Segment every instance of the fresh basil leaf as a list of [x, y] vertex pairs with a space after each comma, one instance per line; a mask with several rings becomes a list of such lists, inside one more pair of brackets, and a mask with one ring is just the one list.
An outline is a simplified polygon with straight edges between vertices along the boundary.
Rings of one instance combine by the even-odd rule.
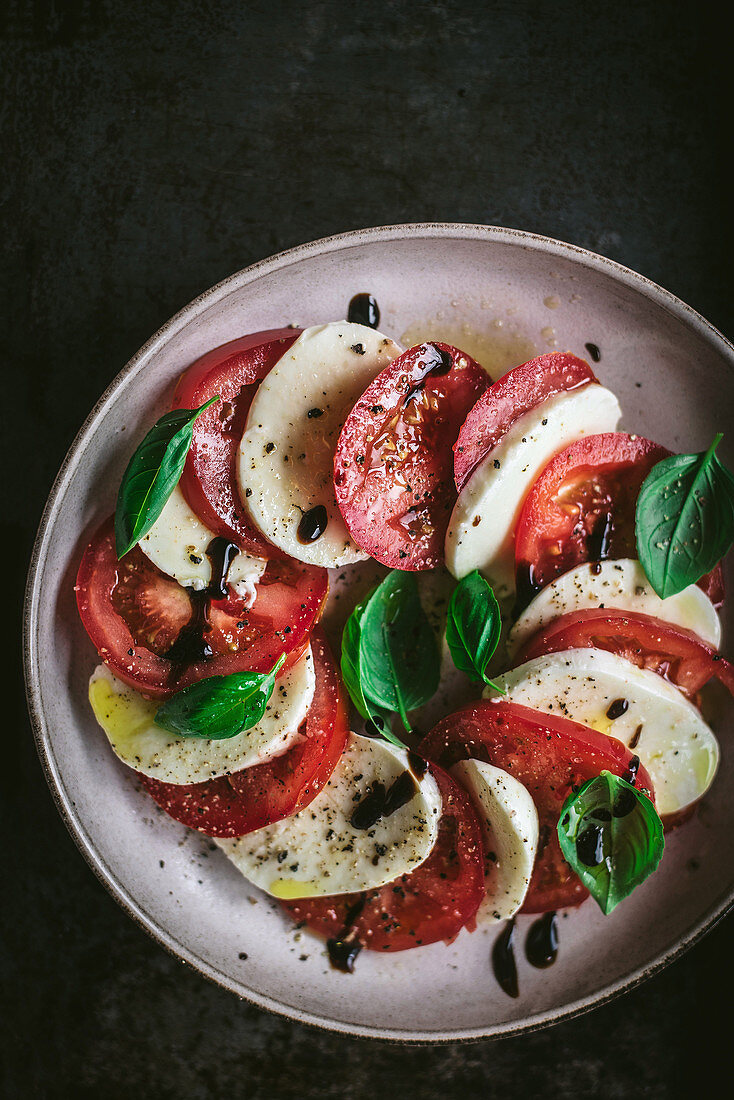
[[670, 456], [655, 465], [642, 485], [636, 505], [636, 535], [638, 555], [646, 574], [657, 594], [663, 598], [676, 594], [708, 573], [728, 551], [734, 541], [734, 477], [714, 453], [723, 435], [718, 434], [707, 451], [699, 454]]
[[369, 710], [363, 694], [359, 670], [359, 654], [361, 634], [361, 619], [364, 613], [366, 603], [361, 603], [355, 607], [344, 627], [342, 635], [341, 652], [341, 671], [343, 680], [354, 706], [362, 717], [366, 719], [370, 718]]
[[164, 414], [147, 434], [134, 453], [124, 473], [118, 495], [115, 516], [115, 534], [117, 555], [119, 560], [146, 535], [158, 518], [180, 478], [192, 440], [194, 422], [201, 413], [220, 398], [216, 396], [197, 409], [178, 409]]
[[415, 576], [406, 572], [394, 569], [378, 586], [367, 601], [360, 619], [359, 676], [363, 697], [374, 707], [398, 713], [406, 730], [410, 730], [407, 713], [425, 703], [437, 690], [440, 673], [440, 654], [435, 636], [420, 601]]
[[577, 793], [570, 795], [563, 807], [557, 828], [562, 855], [577, 874], [603, 911], [607, 915], [657, 868], [663, 853], [664, 841], [662, 822], [649, 798], [625, 780], [604, 770], [600, 775], [586, 782]]
[[500, 609], [492, 588], [479, 571], [475, 570], [459, 581], [449, 601], [446, 629], [446, 640], [455, 666], [475, 680], [497, 688], [485, 674], [486, 667], [497, 647], [501, 633], [501, 616]]
[[155, 714], [155, 724], [178, 736], [202, 738], [212, 740], [229, 739], [252, 727], [262, 718], [273, 691], [277, 675], [285, 660], [284, 654], [268, 673], [262, 674], [246, 671], [225, 676], [216, 676], [198, 681], [179, 692], [161, 706]]

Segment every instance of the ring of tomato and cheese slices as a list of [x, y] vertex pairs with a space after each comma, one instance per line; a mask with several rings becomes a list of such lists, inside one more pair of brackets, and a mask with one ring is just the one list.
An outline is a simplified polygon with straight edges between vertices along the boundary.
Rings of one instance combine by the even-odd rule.
[[[332, 961], [348, 971], [361, 947], [388, 953], [455, 937], [462, 929], [580, 904], [588, 893], [562, 855], [555, 826], [566, 797], [605, 769], [618, 777], [636, 773], [637, 788], [669, 819], [694, 806], [713, 781], [720, 750], [697, 705], [704, 685], [714, 677], [734, 692], [734, 671], [720, 655], [721, 569], [665, 600], [655, 593], [635, 555], [634, 506], [645, 475], [668, 451], [647, 440], [615, 431], [621, 412], [616, 397], [572, 353], [550, 353], [514, 368], [494, 383], [471, 357], [447, 343], [423, 343], [405, 351], [372, 327], [348, 321], [254, 333], [212, 350], [185, 369], [174, 392], [173, 409], [199, 409], [180, 481], [139, 543], [118, 561], [112, 520], [101, 525], [81, 557], [76, 588], [80, 617], [102, 661], [90, 677], [89, 702], [112, 748], [153, 799], [175, 820], [212, 838], [246, 878], [329, 942]], [[368, 560], [420, 574], [446, 565], [457, 580], [478, 568], [507, 606], [516, 593], [517, 618], [508, 636], [506, 665], [481, 698], [465, 676], [465, 705], [442, 718], [412, 753], [372, 734], [353, 732], [345, 692], [320, 621], [326, 607], [328, 633], [354, 606], [332, 615], [349, 584], [328, 598], [328, 573]], [[155, 722], [159, 705], [209, 678], [268, 673], [282, 657], [273, 690], [258, 720], [223, 740], [180, 736]], [[364, 594], [356, 564], [355, 589]]]

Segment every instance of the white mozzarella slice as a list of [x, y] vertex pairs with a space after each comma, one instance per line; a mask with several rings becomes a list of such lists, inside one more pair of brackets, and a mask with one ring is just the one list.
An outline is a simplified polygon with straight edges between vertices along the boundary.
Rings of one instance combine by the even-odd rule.
[[[262, 382], [252, 403], [239, 451], [238, 470], [240, 494], [255, 526], [270, 542], [298, 560], [325, 567], [339, 567], [368, 557], [353, 543], [337, 505], [333, 483], [334, 452], [345, 419], [370, 383], [402, 350], [391, 340], [371, 328], [346, 322], [337, 322], [305, 329]], [[308, 511], [320, 506], [326, 509], [327, 523], [324, 532], [314, 542], [301, 542], [298, 537], [299, 522]]]
[[477, 920], [485, 924], [510, 919], [522, 906], [529, 886], [538, 845], [539, 829], [538, 814], [532, 798], [525, 786], [509, 773], [490, 764], [472, 759], [458, 762], [451, 770], [454, 776], [470, 794], [483, 827], [488, 856], [487, 874], [488, 891], [477, 914]]
[[[310, 805], [291, 817], [237, 839], [216, 841], [244, 876], [267, 893], [285, 899], [347, 893], [376, 888], [416, 869], [428, 856], [435, 844], [442, 805], [439, 789], [430, 771], [417, 782], [409, 772], [407, 753], [385, 742], [351, 734], [344, 753], [326, 785]], [[408, 773], [407, 782], [415, 785], [409, 801], [367, 828], [358, 828], [350, 822], [356, 809], [377, 783], [387, 790]]]
[[[505, 699], [544, 712], [558, 715], [591, 727], [628, 745], [639, 757], [653, 780], [657, 810], [664, 815], [676, 813], [700, 798], [712, 783], [718, 765], [719, 747], [716, 738], [697, 710], [677, 688], [652, 671], [641, 669], [625, 659], [603, 650], [580, 649], [564, 651], [533, 659], [496, 678], [497, 686], [506, 692]], [[628, 706], [617, 718], [610, 718], [608, 712], [614, 702], [620, 710], [623, 700]], [[489, 698], [499, 698], [499, 693], [488, 687], [483, 694]]]
[[612, 608], [651, 616], [693, 632], [710, 645], [718, 649], [721, 639], [721, 626], [718, 614], [708, 596], [696, 585], [691, 585], [678, 594], [662, 599], [652, 588], [640, 563], [633, 559], [608, 560], [595, 565], [587, 563], [577, 566], [553, 581], [537, 594], [515, 623], [508, 637], [508, 653], [513, 654], [539, 630], [556, 618], [566, 614], [600, 608]]
[[148, 700], [120, 680], [104, 665], [97, 666], [90, 680], [89, 696], [94, 714], [117, 756], [133, 769], [163, 782], [181, 785], [201, 782], [239, 771], [285, 753], [299, 738], [299, 727], [307, 714], [314, 694], [315, 674], [310, 647], [299, 661], [279, 677], [262, 719], [253, 727], [229, 739], [215, 740], [176, 736], [156, 725], [153, 719], [160, 703]]
[[[211, 579], [211, 563], [205, 553], [215, 534], [201, 522], [188, 504], [178, 484], [150, 531], [139, 541], [140, 548], [159, 569], [182, 585], [198, 591], [206, 588]], [[265, 560], [240, 552], [233, 560], [226, 578], [237, 594], [251, 606], [256, 597], [256, 585], [267, 565]]]
[[445, 544], [446, 565], [455, 577], [460, 578], [477, 568], [488, 579], [500, 600], [509, 597], [514, 591], [514, 534], [522, 505], [530, 487], [554, 455], [581, 437], [615, 430], [621, 415], [619, 403], [611, 392], [597, 383], [590, 383], [577, 390], [557, 394], [518, 419], [479, 465], [459, 495], [449, 522]]

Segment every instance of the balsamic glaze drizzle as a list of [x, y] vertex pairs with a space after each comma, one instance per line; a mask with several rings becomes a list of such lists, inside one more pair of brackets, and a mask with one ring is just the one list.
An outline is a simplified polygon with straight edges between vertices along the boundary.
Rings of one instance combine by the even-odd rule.
[[558, 950], [558, 935], [556, 913], [553, 911], [546, 913], [532, 924], [528, 932], [525, 944], [526, 958], [531, 965], [539, 969], [545, 969], [555, 962]]
[[599, 363], [601, 358], [601, 353], [599, 347], [595, 343], [587, 342], [585, 347], [594, 363]]
[[[411, 771], [417, 780], [422, 779], [426, 773], [427, 769], [427, 761], [415, 752], [409, 749], [407, 753], [409, 765]], [[413, 730], [414, 735], [417, 733]]]
[[366, 894], [360, 897], [347, 911], [343, 928], [337, 936], [328, 939], [326, 943], [329, 959], [332, 967], [345, 973], [353, 973], [355, 961], [362, 949], [362, 945], [357, 938], [356, 930], [353, 926], [359, 917], [367, 901]]
[[496, 979], [501, 988], [509, 996], [516, 999], [519, 995], [519, 990], [517, 969], [514, 951], [515, 918], [507, 922], [503, 930], [494, 943], [491, 954], [493, 970]]
[[635, 785], [640, 765], [640, 758], [636, 755], [631, 758], [626, 771], [622, 778], [624, 779], [633, 786]]
[[606, 512], [598, 516], [592, 530], [587, 537], [586, 542], [590, 560], [594, 563], [600, 563], [609, 557], [611, 535], [613, 531], [613, 516], [611, 512]]
[[533, 598], [541, 590], [542, 585], [537, 582], [535, 575], [533, 563], [519, 563], [516, 572], [516, 600], [512, 615], [517, 618], [526, 608]]
[[424, 389], [426, 381], [430, 376], [441, 376], [449, 373], [453, 365], [453, 360], [450, 354], [434, 344], [424, 344], [423, 353], [412, 369], [410, 381], [412, 385], [405, 397], [403, 404], [406, 405]]
[[413, 798], [417, 790], [417, 785], [414, 777], [410, 771], [403, 771], [387, 789], [380, 781], [372, 783], [368, 792], [357, 805], [349, 821], [355, 829], [366, 830], [372, 828], [381, 818], [390, 816]]
[[328, 523], [328, 514], [324, 505], [317, 505], [303, 514], [298, 526], [297, 533], [298, 541], [302, 544], [309, 544], [315, 542], [323, 535]]
[[347, 316], [347, 320], [351, 323], [361, 324], [374, 329], [378, 327], [380, 319], [380, 311], [376, 299], [370, 293], [358, 293], [352, 297], [349, 304]]
[[212, 658], [213, 652], [206, 636], [210, 630], [209, 611], [211, 599], [225, 598], [227, 594], [226, 579], [233, 560], [239, 553], [239, 547], [220, 536], [215, 536], [210, 542], [205, 552], [211, 566], [211, 578], [206, 588], [199, 591], [187, 589], [191, 606], [191, 616], [173, 644], [162, 656], [173, 663], [172, 677], [175, 683], [187, 665]]

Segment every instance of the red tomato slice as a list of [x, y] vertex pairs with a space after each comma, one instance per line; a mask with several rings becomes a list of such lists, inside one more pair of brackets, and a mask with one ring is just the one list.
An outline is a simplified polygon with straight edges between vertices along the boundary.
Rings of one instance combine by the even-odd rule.
[[327, 938], [356, 940], [367, 949], [381, 951], [398, 951], [443, 940], [450, 942], [462, 928], [472, 922], [485, 893], [483, 840], [480, 825], [468, 796], [460, 786], [439, 767], [431, 767], [442, 797], [443, 804], [436, 843], [428, 858], [415, 870], [378, 889], [365, 892], [306, 899], [284, 903], [285, 907], [297, 921], [303, 921], [314, 931]]
[[490, 383], [482, 367], [462, 351], [442, 343], [420, 344], [403, 353], [378, 375], [358, 401], [344, 425], [335, 451], [334, 477], [337, 502], [354, 542], [381, 563], [404, 570], [426, 570], [443, 563], [445, 530], [457, 495], [453, 482], [451, 448], [469, 409]]
[[[571, 791], [605, 770], [622, 776], [634, 755], [621, 742], [564, 718], [548, 715], [517, 704], [484, 700], [469, 704], [440, 721], [419, 745], [420, 753], [448, 768], [460, 759], [474, 758], [488, 762], [508, 772], [525, 785], [534, 800], [539, 816], [540, 836], [534, 871], [522, 912], [543, 912], [580, 904], [588, 892], [563, 858], [557, 836], [557, 824], [562, 806]], [[646, 769], [639, 767], [636, 787], [652, 792], [652, 784]]]
[[320, 614], [328, 589], [327, 571], [287, 559], [270, 561], [259, 583], [255, 602], [250, 609], [231, 593], [228, 599], [211, 601], [209, 615], [210, 630], [205, 634], [213, 657], [182, 666], [165, 656], [195, 615], [189, 592], [162, 572], [136, 547], [118, 562], [115, 550], [114, 527], [112, 518], [101, 527], [84, 552], [77, 576], [76, 590], [79, 613], [90, 638], [104, 661], [117, 676], [149, 697], [165, 697], [199, 679], [246, 670], [266, 672], [281, 653], [291, 654], [294, 661], [305, 647], [310, 630]]
[[346, 706], [334, 662], [322, 631], [316, 628], [310, 638], [315, 665], [316, 685], [311, 707], [301, 729], [302, 740], [280, 756], [228, 776], [190, 785], [176, 785], [162, 782], [140, 774], [138, 778], [151, 796], [171, 817], [189, 827], [214, 837], [234, 837], [241, 836], [292, 815], [310, 803], [328, 780], [342, 753], [349, 729]]
[[[515, 547], [518, 594], [527, 599], [555, 578], [581, 563], [609, 558], [637, 557], [635, 537], [635, 508], [640, 487], [654, 465], [671, 454], [667, 449], [643, 437], [621, 433], [607, 433], [585, 437], [573, 443], [554, 457], [536, 480], [526, 498], [516, 530]], [[723, 573], [719, 565], [713, 572], [700, 580], [699, 585], [718, 607], [723, 600]]]
[[711, 678], [716, 677], [734, 694], [734, 666], [692, 632], [651, 616], [614, 609], [601, 608], [566, 614], [552, 621], [532, 637], [514, 661], [517, 666], [535, 657], [572, 648], [596, 648], [606, 650], [625, 658], [641, 668], [654, 671], [674, 684], [689, 697], [696, 695]]
[[279, 329], [255, 333], [216, 348], [192, 364], [180, 378], [173, 400], [173, 408], [197, 408], [218, 393], [222, 399], [199, 416], [194, 424], [193, 439], [180, 483], [183, 493], [193, 510], [212, 531], [235, 542], [241, 549], [261, 557], [278, 557], [283, 556], [253, 528], [240, 499], [236, 473], [236, 456], [250, 406], [260, 382], [300, 334], [298, 330]]
[[597, 380], [588, 363], [570, 353], [548, 353], [514, 368], [493, 383], [478, 400], [467, 416], [454, 447], [454, 476], [457, 490], [461, 491], [475, 468], [517, 420], [545, 400], [563, 391], [569, 391]]

